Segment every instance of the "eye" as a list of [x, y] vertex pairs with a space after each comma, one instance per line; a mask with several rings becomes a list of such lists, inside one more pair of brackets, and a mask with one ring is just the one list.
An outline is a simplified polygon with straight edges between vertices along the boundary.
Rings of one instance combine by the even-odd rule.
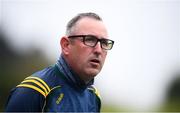
[[111, 49], [113, 45], [113, 41], [108, 39], [102, 39], [101, 41], [101, 45], [103, 49], [110, 50]]
[[111, 42], [108, 40], [104, 39], [102, 40], [101, 41], [102, 45], [104, 46], [108, 46]]
[[85, 41], [89, 43], [95, 43], [97, 41], [96, 37], [88, 35], [88, 36], [85, 37]]

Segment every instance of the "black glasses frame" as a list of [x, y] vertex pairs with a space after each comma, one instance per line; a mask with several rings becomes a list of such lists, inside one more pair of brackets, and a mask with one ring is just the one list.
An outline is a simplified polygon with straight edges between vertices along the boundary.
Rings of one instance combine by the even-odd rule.
[[[104, 38], [100, 39], [93, 35], [70, 35], [72, 36], [68, 36], [68, 38], [75, 38], [82, 37], [83, 39], [83, 43], [88, 46], [92, 47], [95, 47], [96, 46], [98, 42], [100, 42], [101, 48], [107, 50], [111, 50], [113, 46], [114, 42], [113, 40], [107, 39]], [[87, 45], [85, 41], [86, 41], [85, 38], [87, 37], [91, 37], [96, 39], [97, 40], [96, 43], [92, 46], [91, 45]], [[108, 43], [106, 44], [110, 44], [108, 42], [110, 41], [112, 46], [110, 48], [106, 48], [103, 46], [102, 45], [104, 41]]]

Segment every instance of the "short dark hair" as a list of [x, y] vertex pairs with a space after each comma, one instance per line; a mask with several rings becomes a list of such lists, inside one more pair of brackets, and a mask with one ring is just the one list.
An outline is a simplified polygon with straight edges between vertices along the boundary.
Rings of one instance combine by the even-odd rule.
[[72, 30], [76, 23], [81, 19], [85, 17], [87, 17], [97, 20], [102, 21], [102, 18], [98, 15], [95, 13], [89, 12], [87, 13], [80, 13], [73, 18], [69, 21], [66, 27], [66, 35], [71, 35], [73, 31], [74, 30]]

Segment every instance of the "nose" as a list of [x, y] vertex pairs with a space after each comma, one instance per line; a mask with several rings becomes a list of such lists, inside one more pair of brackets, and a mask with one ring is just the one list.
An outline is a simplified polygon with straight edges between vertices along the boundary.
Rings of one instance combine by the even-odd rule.
[[98, 42], [94, 48], [94, 52], [98, 54], [101, 54], [102, 52], [102, 50], [100, 42]]

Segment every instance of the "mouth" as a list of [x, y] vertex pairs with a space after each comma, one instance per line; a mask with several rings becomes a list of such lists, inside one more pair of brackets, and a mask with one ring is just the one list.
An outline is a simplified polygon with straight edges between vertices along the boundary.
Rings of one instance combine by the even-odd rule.
[[100, 65], [100, 60], [98, 59], [93, 59], [89, 61], [92, 63], [90, 64], [97, 65], [95, 66]]

